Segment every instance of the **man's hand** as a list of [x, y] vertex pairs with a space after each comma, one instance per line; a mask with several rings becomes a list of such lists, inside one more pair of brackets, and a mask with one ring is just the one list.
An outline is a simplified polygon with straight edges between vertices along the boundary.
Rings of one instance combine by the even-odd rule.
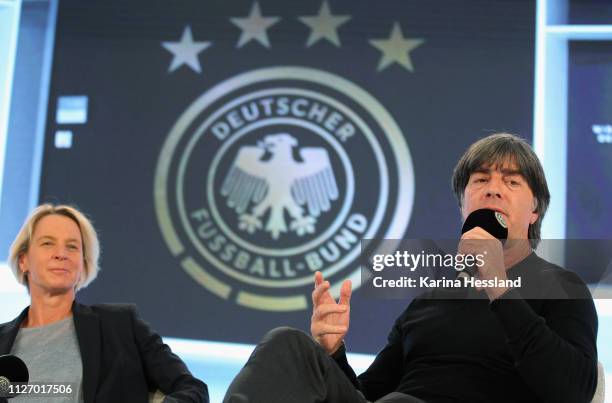
[[330, 355], [337, 351], [341, 345], [349, 326], [350, 311], [351, 284], [350, 280], [345, 280], [342, 285], [339, 302], [336, 302], [329, 292], [330, 284], [328, 281], [324, 281], [322, 274], [318, 270], [315, 274], [315, 287], [312, 293], [313, 309], [313, 314], [311, 320], [311, 335], [326, 351]]
[[[507, 276], [504, 261], [504, 252], [501, 242], [486, 231], [480, 227], [476, 227], [466, 232], [462, 236], [459, 244], [458, 253], [475, 256], [479, 254], [483, 256], [484, 263], [481, 267], [477, 267], [478, 271], [478, 278], [485, 280], [492, 280], [496, 278], [499, 280], [506, 280]], [[484, 287], [485, 291], [491, 301], [498, 297], [508, 290], [508, 287]]]

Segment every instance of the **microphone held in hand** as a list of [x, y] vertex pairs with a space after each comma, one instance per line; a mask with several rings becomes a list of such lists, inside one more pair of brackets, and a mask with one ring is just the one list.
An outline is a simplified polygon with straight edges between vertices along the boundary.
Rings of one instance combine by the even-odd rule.
[[27, 383], [29, 379], [29, 373], [26, 364], [19, 358], [13, 355], [2, 355], [0, 358], [0, 397], [14, 397], [13, 395], [9, 394], [10, 390], [9, 388], [11, 384], [18, 383]]
[[[507, 225], [503, 217], [499, 212], [489, 209], [478, 209], [469, 214], [464, 223], [461, 232], [462, 234], [476, 227], [480, 227], [481, 228], [499, 240], [504, 244], [508, 235]], [[465, 267], [467, 268], [458, 274], [458, 277], [474, 277], [477, 270], [475, 267]]]
[[508, 234], [507, 226], [503, 217], [499, 212], [488, 209], [478, 209], [469, 214], [464, 223], [461, 232], [462, 234], [476, 227], [480, 227], [493, 236], [498, 239], [504, 244], [507, 238]]

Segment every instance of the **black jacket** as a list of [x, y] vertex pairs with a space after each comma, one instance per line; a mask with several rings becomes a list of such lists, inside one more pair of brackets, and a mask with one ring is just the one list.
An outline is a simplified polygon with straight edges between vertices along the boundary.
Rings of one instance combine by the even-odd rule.
[[[138, 315], [134, 306], [125, 304], [106, 304], [87, 306], [75, 302], [72, 309], [74, 321], [83, 367], [83, 394], [85, 403], [104, 402], [147, 403], [149, 392], [160, 390], [175, 402], [209, 402], [207, 385], [193, 376], [179, 357], [172, 353], [169, 347], [163, 343], [161, 339]], [[0, 325], [0, 355], [9, 354], [21, 325], [28, 312], [29, 306], [13, 321]]]

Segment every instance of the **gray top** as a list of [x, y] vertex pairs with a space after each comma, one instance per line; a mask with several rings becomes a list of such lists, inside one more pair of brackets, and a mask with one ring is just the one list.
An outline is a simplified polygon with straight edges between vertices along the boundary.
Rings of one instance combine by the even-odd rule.
[[21, 395], [9, 401], [14, 402], [83, 403], [82, 382], [82, 362], [73, 319], [73, 316], [45, 326], [29, 328], [20, 328], [10, 354], [16, 355], [24, 361], [29, 371], [29, 382], [46, 384], [51, 383], [70, 383], [72, 387], [72, 394], [68, 397], [55, 397], [31, 395]]

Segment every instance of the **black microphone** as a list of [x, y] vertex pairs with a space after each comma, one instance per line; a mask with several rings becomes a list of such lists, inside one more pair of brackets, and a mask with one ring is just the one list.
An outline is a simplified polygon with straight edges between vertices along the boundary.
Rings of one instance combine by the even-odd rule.
[[[462, 234], [476, 227], [480, 227], [499, 240], [504, 244], [508, 235], [507, 225], [501, 213], [490, 209], [478, 209], [469, 214], [464, 223], [461, 232]], [[467, 267], [459, 273], [457, 277], [473, 277], [475, 274], [474, 267]]]
[[27, 383], [29, 379], [29, 373], [26, 364], [19, 358], [13, 355], [0, 355], [0, 397], [10, 398], [15, 396], [10, 394], [9, 388], [12, 383]]
[[478, 209], [469, 214], [464, 223], [461, 232], [462, 234], [476, 227], [480, 227], [504, 244], [508, 235], [507, 225], [501, 213], [488, 209]]

